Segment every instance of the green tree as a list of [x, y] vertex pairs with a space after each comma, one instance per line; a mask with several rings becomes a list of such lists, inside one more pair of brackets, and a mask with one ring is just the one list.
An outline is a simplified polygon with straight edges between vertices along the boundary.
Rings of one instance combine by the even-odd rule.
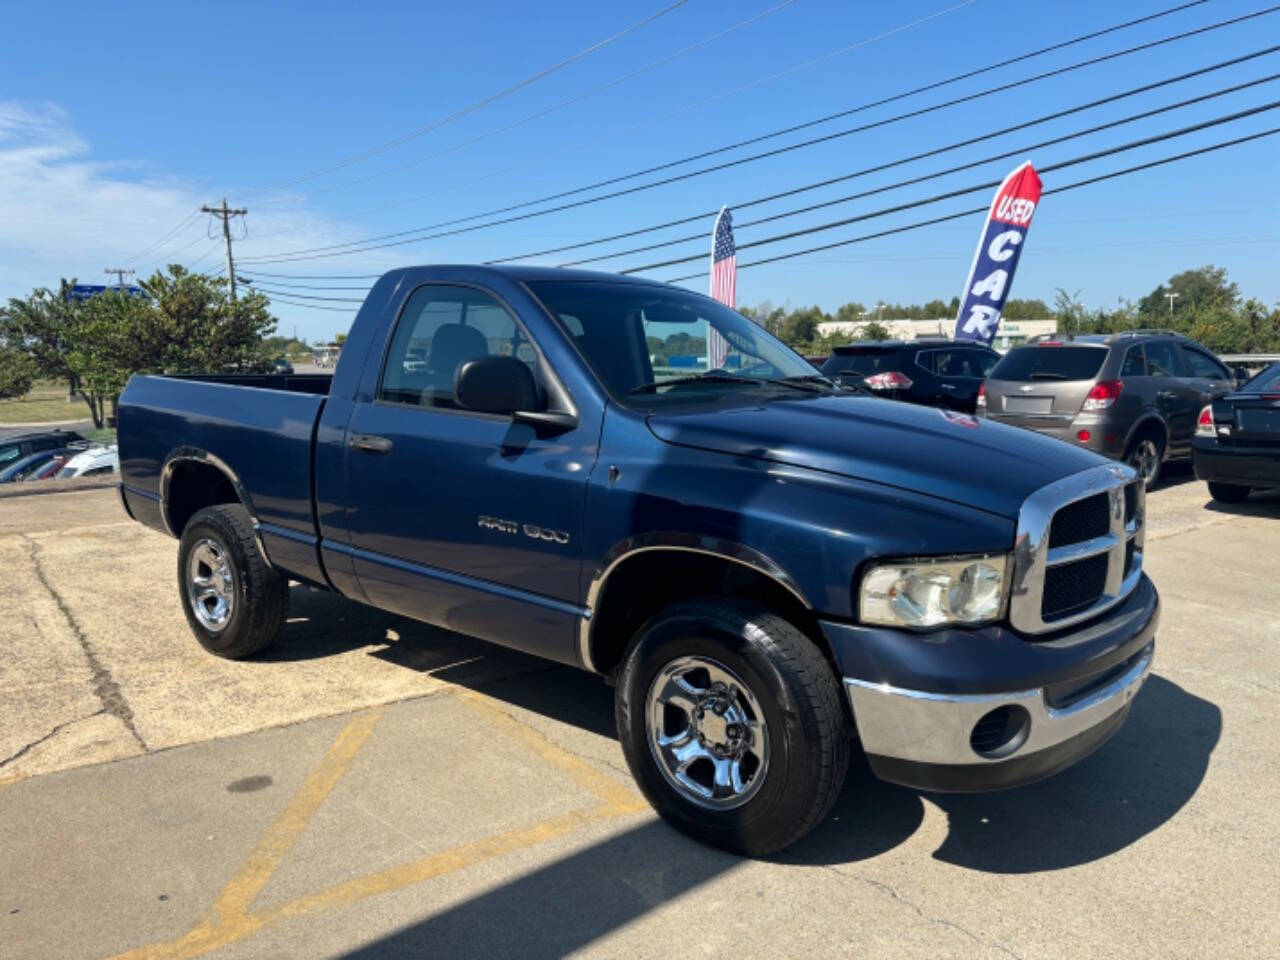
[[158, 272], [140, 283], [158, 316], [168, 344], [148, 366], [176, 373], [239, 371], [248, 372], [267, 370], [269, 358], [262, 342], [275, 326], [266, 295], [253, 291], [233, 302], [228, 296], [227, 280], [189, 272], [179, 265], [171, 265], [167, 272]]
[[862, 340], [883, 340], [890, 339], [890, 330], [878, 321], [871, 321], [862, 328], [861, 334], [856, 338]]
[[1055, 294], [1053, 313], [1058, 322], [1059, 329], [1065, 332], [1075, 332], [1081, 329], [1085, 319], [1087, 311], [1080, 299], [1080, 289], [1070, 294], [1064, 288], [1058, 287]]
[[70, 389], [75, 390], [74, 373], [66, 363], [70, 332], [77, 322], [81, 302], [68, 299], [67, 294], [76, 281], [63, 279], [57, 292], [46, 288], [38, 288], [25, 298], [11, 298], [0, 314], [0, 344], [24, 352], [33, 364], [38, 378], [67, 380]]
[[168, 346], [163, 318], [147, 300], [117, 290], [108, 290], [84, 302], [71, 334], [67, 362], [79, 380], [79, 394], [88, 406], [95, 426], [101, 428], [106, 420], [108, 404], [113, 416], [117, 399], [132, 374], [144, 372], [160, 372]]
[[[1171, 319], [1181, 313], [1194, 315], [1196, 311], [1218, 303], [1233, 308], [1239, 304], [1240, 295], [1236, 283], [1228, 281], [1226, 269], [1208, 265], [1176, 274], [1138, 302], [1138, 312], [1145, 322], [1169, 326]], [[1174, 305], [1171, 312], [1168, 294], [1175, 294]]]
[[36, 365], [25, 352], [12, 347], [0, 346], [0, 399], [19, 398], [26, 395], [30, 390], [36, 374]]

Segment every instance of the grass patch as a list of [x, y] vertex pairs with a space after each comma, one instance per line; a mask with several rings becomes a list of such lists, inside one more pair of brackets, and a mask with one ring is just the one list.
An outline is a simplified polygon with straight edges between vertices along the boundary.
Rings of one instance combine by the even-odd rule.
[[52, 381], [38, 381], [26, 396], [19, 399], [0, 400], [0, 425], [48, 422], [90, 418], [87, 405], [78, 396], [71, 402], [67, 402], [67, 389], [65, 384]]

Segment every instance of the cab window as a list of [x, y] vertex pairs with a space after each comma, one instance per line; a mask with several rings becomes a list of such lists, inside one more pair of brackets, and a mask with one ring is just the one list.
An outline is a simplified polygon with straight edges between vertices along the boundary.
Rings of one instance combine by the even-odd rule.
[[458, 368], [468, 360], [487, 355], [513, 355], [527, 364], [537, 380], [537, 353], [513, 318], [490, 294], [470, 288], [430, 284], [418, 289], [408, 301], [397, 324], [381, 376], [378, 393], [379, 401], [416, 406], [457, 409], [453, 383]]

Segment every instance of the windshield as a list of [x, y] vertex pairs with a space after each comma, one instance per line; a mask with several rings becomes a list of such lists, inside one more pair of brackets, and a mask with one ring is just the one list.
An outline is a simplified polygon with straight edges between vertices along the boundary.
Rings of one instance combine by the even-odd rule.
[[1096, 377], [1107, 355], [1107, 349], [1100, 347], [1036, 346], [1015, 347], [994, 367], [989, 375], [992, 380], [1023, 381], [1033, 380], [1062, 381], [1090, 380]]
[[867, 348], [850, 351], [841, 351], [829, 357], [822, 367], [822, 373], [829, 376], [834, 376], [852, 372], [858, 375], [865, 376], [894, 368], [898, 351], [875, 348]]
[[741, 314], [705, 297], [674, 288], [629, 283], [550, 281], [527, 284], [573, 339], [612, 397], [625, 403], [651, 405], [672, 398], [708, 397], [768, 387], [760, 382], [819, 376], [809, 363]]

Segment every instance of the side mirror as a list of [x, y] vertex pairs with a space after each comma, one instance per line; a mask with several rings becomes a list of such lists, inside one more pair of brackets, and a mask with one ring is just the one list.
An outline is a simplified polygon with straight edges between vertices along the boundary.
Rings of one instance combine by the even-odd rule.
[[478, 412], [511, 415], [518, 411], [531, 410], [537, 406], [537, 390], [532, 374], [526, 364], [513, 356], [485, 355], [465, 361], [457, 367], [454, 379], [454, 390], [456, 401], [460, 407]]

